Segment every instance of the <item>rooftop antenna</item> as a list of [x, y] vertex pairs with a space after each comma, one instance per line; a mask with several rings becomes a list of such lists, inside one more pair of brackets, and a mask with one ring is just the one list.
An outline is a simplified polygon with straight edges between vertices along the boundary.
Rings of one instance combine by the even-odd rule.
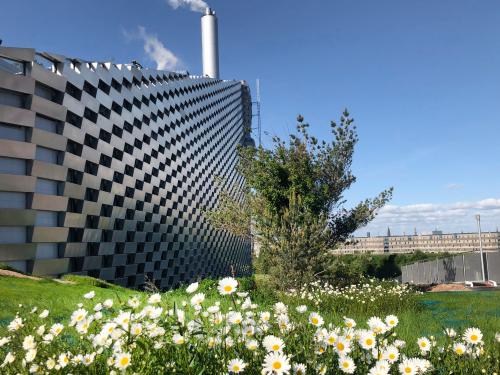
[[256, 79], [256, 101], [253, 101], [252, 104], [255, 104], [255, 113], [252, 113], [252, 117], [257, 117], [257, 124], [258, 142], [259, 148], [261, 145], [261, 107], [260, 86], [260, 79]]

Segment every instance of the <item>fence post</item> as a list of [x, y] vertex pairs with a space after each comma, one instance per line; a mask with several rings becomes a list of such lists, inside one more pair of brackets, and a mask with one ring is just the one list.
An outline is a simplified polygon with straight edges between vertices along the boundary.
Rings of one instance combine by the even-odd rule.
[[466, 270], [465, 259], [465, 255], [463, 252], [462, 256], [463, 260], [463, 266], [464, 282], [468, 281], [466, 279]]

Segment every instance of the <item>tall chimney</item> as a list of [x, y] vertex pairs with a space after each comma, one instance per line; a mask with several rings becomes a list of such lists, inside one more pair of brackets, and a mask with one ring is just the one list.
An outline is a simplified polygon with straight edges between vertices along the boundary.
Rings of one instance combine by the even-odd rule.
[[201, 18], [202, 46], [203, 76], [207, 76], [211, 78], [219, 79], [219, 64], [218, 41], [218, 21], [215, 12], [210, 8], [206, 8], [205, 13]]

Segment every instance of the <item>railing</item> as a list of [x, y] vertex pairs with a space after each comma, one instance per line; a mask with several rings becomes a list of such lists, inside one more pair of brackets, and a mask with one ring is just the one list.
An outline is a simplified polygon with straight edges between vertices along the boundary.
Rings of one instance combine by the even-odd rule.
[[[461, 254], [451, 257], [422, 262], [415, 263], [401, 267], [402, 275], [401, 279], [403, 283], [419, 284], [429, 284], [448, 283], [472, 281], [482, 281], [481, 258], [478, 252]], [[500, 251], [485, 252], [483, 256], [485, 267], [485, 279], [495, 281], [500, 283]]]

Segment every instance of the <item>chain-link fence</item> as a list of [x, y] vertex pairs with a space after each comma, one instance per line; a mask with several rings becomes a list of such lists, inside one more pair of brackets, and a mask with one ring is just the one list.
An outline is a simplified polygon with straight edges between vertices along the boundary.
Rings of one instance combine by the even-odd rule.
[[[420, 262], [415, 263], [401, 267], [402, 273], [402, 283], [421, 284], [428, 284], [447, 283], [471, 281], [481, 281], [482, 277], [480, 253], [475, 252], [473, 253], [466, 253], [447, 258], [438, 259], [430, 261]], [[485, 279], [495, 281], [500, 284], [500, 252], [487, 252], [483, 254], [483, 258], [485, 267]]]

